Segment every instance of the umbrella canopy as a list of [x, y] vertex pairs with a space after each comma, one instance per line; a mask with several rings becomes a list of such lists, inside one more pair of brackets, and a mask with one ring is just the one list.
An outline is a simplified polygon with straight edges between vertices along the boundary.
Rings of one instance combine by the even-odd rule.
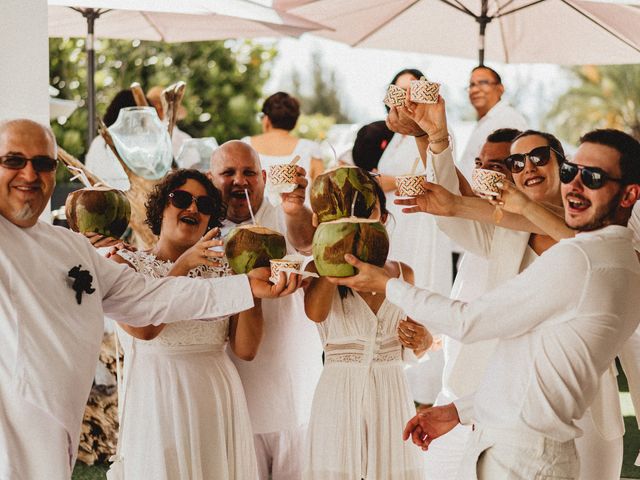
[[89, 124], [87, 141], [89, 145], [95, 134], [95, 86], [94, 82], [95, 66], [94, 35], [103, 38], [148, 40], [172, 42], [198, 41], [237, 38], [298, 36], [307, 31], [326, 27], [315, 22], [247, 0], [138, 0], [134, 2], [130, 0], [48, 0], [49, 8], [48, 28], [50, 37], [87, 37], [86, 47], [88, 58], [88, 97], [87, 101]]
[[478, 57], [481, 65], [486, 59], [503, 63], [553, 63], [563, 65], [640, 63], [640, 10], [637, 6], [580, 0], [350, 0], [277, 0], [274, 5], [298, 16], [324, 24], [334, 30], [321, 30], [313, 33], [355, 46], [420, 52], [470, 58]]

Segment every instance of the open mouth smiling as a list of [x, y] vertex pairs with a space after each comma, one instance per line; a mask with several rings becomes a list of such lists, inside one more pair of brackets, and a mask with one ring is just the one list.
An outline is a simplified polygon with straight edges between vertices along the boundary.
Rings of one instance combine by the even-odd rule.
[[566, 195], [567, 204], [570, 210], [579, 211], [583, 211], [587, 209], [591, 206], [591, 202], [581, 195], [572, 192]]
[[540, 184], [545, 181], [545, 177], [539, 176], [534, 176], [536, 177], [531, 177], [527, 179], [523, 182], [525, 187], [529, 187], [534, 186]]
[[199, 220], [195, 215], [191, 214], [184, 214], [179, 217], [179, 221], [188, 225], [195, 226], [196, 226], [200, 223]]

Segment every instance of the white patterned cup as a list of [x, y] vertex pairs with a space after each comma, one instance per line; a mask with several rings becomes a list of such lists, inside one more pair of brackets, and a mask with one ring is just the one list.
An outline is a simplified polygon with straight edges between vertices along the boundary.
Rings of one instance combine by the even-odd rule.
[[475, 168], [472, 173], [471, 186], [474, 192], [482, 196], [498, 196], [501, 190], [498, 186], [498, 184], [506, 179], [506, 174], [492, 170]]
[[405, 175], [396, 177], [396, 185], [398, 192], [398, 196], [411, 197], [422, 195], [427, 192], [424, 185], [424, 175]]
[[278, 164], [269, 166], [268, 179], [273, 186], [295, 184], [295, 180], [297, 175], [297, 170], [296, 165], [292, 164]]
[[398, 86], [391, 83], [388, 87], [384, 100], [385, 104], [390, 107], [399, 107], [404, 105], [405, 103], [406, 94], [405, 90]]
[[440, 84], [421, 79], [422, 80], [412, 80], [410, 83], [410, 98], [412, 102], [417, 103], [434, 104], [438, 102]]
[[269, 279], [273, 284], [277, 284], [278, 280], [279, 280], [280, 272], [286, 269], [290, 269], [298, 271], [301, 269], [303, 261], [293, 260], [277, 259], [275, 260], [270, 260], [271, 275]]

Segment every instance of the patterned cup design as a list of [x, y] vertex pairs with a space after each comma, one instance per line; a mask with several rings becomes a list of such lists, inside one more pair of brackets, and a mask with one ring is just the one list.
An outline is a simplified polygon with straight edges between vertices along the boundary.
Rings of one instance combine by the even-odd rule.
[[396, 177], [396, 184], [398, 191], [398, 196], [407, 196], [409, 197], [422, 195], [422, 194], [426, 193], [426, 189], [424, 187], [424, 175], [407, 175]]
[[270, 260], [271, 274], [269, 281], [275, 284], [279, 281], [279, 273], [285, 269], [289, 269], [300, 270], [302, 266], [302, 261], [295, 261], [278, 259], [276, 260]]
[[269, 182], [273, 185], [294, 184], [296, 178], [297, 172], [296, 165], [286, 164], [277, 164], [269, 167], [269, 174], [268, 172]]
[[390, 84], [388, 87], [384, 100], [385, 104], [390, 107], [396, 107], [403, 106], [405, 102], [406, 93], [404, 89], [401, 88], [396, 85]]
[[472, 180], [471, 184], [473, 191], [480, 195], [491, 196], [497, 196], [500, 192], [500, 188], [498, 187], [498, 183], [506, 179], [506, 174], [492, 170], [475, 168], [472, 173]]
[[412, 80], [410, 83], [410, 98], [412, 102], [431, 104], [437, 103], [438, 100], [440, 84], [427, 81], [428, 80]]

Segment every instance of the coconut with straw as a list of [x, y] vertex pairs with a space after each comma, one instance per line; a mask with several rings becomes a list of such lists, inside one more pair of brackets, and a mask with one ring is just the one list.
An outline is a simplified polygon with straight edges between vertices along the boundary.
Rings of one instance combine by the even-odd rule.
[[236, 274], [244, 274], [255, 268], [270, 266], [270, 260], [283, 258], [286, 253], [286, 242], [284, 236], [280, 233], [258, 224], [255, 218], [248, 192], [245, 188], [245, 193], [251, 218], [253, 224], [239, 226], [232, 229], [226, 237], [225, 246], [225, 252], [229, 265]]

